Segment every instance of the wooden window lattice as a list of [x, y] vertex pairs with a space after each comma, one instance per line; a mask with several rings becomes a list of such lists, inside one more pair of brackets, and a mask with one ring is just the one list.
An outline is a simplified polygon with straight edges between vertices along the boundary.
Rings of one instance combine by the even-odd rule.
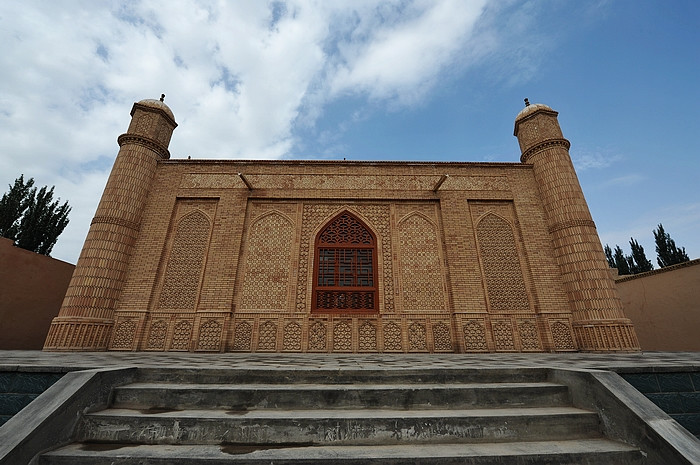
[[344, 212], [333, 219], [318, 235], [316, 241], [316, 262], [312, 305], [315, 312], [347, 312], [371, 312], [377, 310], [376, 262], [376, 242], [374, 236], [362, 222], [349, 213]]

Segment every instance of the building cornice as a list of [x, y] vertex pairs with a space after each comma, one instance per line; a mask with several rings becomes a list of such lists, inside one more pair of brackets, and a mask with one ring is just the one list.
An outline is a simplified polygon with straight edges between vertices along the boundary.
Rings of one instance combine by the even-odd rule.
[[522, 163], [526, 163], [529, 159], [537, 153], [543, 150], [551, 147], [562, 146], [568, 150], [570, 147], [570, 142], [566, 139], [560, 138], [562, 139], [551, 139], [545, 140], [529, 148], [522, 154], [520, 159]]
[[119, 136], [117, 140], [120, 147], [128, 143], [143, 146], [157, 153], [161, 159], [166, 160], [170, 158], [170, 154], [168, 150], [155, 140], [143, 136], [130, 133], [126, 133]]

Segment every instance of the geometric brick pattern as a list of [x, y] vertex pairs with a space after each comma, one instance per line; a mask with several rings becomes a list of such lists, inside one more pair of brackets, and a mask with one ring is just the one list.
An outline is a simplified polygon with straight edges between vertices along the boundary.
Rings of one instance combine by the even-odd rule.
[[271, 320], [266, 321], [260, 326], [257, 349], [261, 351], [276, 351], [277, 335], [277, 324]]
[[554, 341], [555, 348], [558, 350], [576, 349], [574, 343], [570, 326], [566, 323], [561, 321], [555, 321], [551, 323], [551, 331]]
[[541, 351], [541, 346], [540, 339], [535, 321], [534, 320], [520, 320], [518, 323], [518, 330], [521, 343], [521, 347], [523, 351]]
[[149, 350], [165, 350], [166, 340], [167, 335], [168, 331], [168, 322], [165, 320], [155, 320], [151, 322], [147, 346], [146, 348]]
[[[118, 138], [120, 149], [60, 311], [52, 323], [45, 346], [49, 350], [130, 350], [308, 352], [447, 352], [613, 350], [635, 350], [639, 344], [609, 274], [602, 249], [553, 110], [539, 105], [524, 109], [516, 120], [515, 131], [522, 150], [521, 163], [422, 163], [311, 161], [170, 160], [167, 146], [176, 124], [171, 111], [160, 100], [135, 103], [128, 132]], [[338, 294], [358, 293], [357, 286], [370, 287], [371, 311], [347, 311]], [[330, 263], [333, 256], [333, 285], [322, 286], [334, 304], [317, 305], [319, 263]], [[358, 243], [347, 247], [345, 234], [360, 224], [371, 240], [371, 250]], [[324, 249], [316, 245], [322, 231], [338, 218], [344, 226], [323, 237]]]
[[327, 325], [320, 321], [316, 321], [310, 326], [309, 333], [309, 351], [326, 351], [327, 343]]
[[[325, 352], [338, 353], [397, 352], [401, 353], [414, 352], [428, 353], [437, 352], [454, 352], [455, 348], [450, 321], [432, 316], [417, 319], [413, 313], [399, 317], [391, 315], [386, 317], [361, 315], [350, 317], [346, 315], [332, 315], [318, 319], [313, 313], [298, 317], [291, 321], [282, 315], [271, 320], [269, 315], [253, 312], [235, 315], [230, 340], [221, 347], [208, 349], [241, 352]], [[251, 338], [256, 334], [255, 327], [258, 333], [256, 344], [251, 344]]]
[[170, 255], [167, 263], [162, 290], [158, 307], [161, 309], [190, 311], [195, 309], [202, 270], [210, 232], [210, 223], [206, 216], [197, 210], [181, 219], [177, 226]]
[[477, 227], [480, 254], [483, 264], [490, 309], [492, 311], [520, 312], [529, 310], [529, 305], [519, 258], [511, 226], [504, 219], [489, 213], [480, 220]]
[[300, 352], [302, 347], [302, 329], [300, 324], [296, 322], [291, 322], [284, 326], [283, 347], [283, 351], [293, 351]]
[[359, 328], [359, 339], [358, 348], [360, 352], [376, 352], [378, 347], [377, 342], [377, 330], [375, 325], [370, 321], [364, 321]]
[[444, 273], [442, 269], [439, 251], [439, 242], [436, 229], [426, 218], [419, 214], [413, 214], [399, 222], [398, 226], [399, 232], [400, 260], [402, 289], [402, 311], [424, 311], [437, 309], [442, 310], [445, 302], [443, 279]]
[[384, 346], [385, 350], [390, 351], [403, 351], [402, 333], [401, 328], [396, 322], [390, 322], [384, 326]]
[[179, 350], [184, 351], [189, 350], [191, 344], [193, 324], [191, 320], [180, 320], [175, 323], [173, 332], [173, 336], [170, 350]]
[[408, 329], [408, 333], [409, 351], [420, 351], [422, 352], [427, 350], [427, 334], [426, 330], [425, 325], [415, 322], [410, 324]]
[[111, 347], [115, 349], [131, 349], [133, 345], [137, 327], [136, 321], [132, 319], [117, 321], [116, 325], [111, 343]]
[[486, 329], [483, 320], [468, 320], [464, 325], [463, 331], [465, 342], [465, 348], [467, 352], [486, 352], [489, 350], [487, 345], [486, 336]]
[[210, 351], [219, 351], [221, 344], [221, 339], [223, 326], [222, 322], [215, 319], [207, 319], [201, 323], [199, 332], [197, 350]]
[[245, 321], [241, 321], [236, 324], [235, 327], [233, 343], [231, 349], [235, 351], [243, 351], [247, 352], [251, 351], [252, 339], [252, 323]]
[[333, 352], [348, 352], [352, 350], [352, 330], [350, 326], [347, 321], [340, 321], [335, 324], [333, 330]]
[[[307, 312], [311, 306], [307, 301], [307, 294], [310, 290], [308, 284], [313, 273], [309, 274], [309, 263], [313, 249], [312, 236], [321, 224], [335, 218], [342, 204], [316, 203], [305, 203], [303, 207], [301, 230], [301, 240], [297, 280], [296, 311], [302, 313]], [[391, 240], [389, 221], [389, 205], [371, 205], [359, 204], [351, 205], [352, 209], [368, 220], [367, 225], [381, 240], [382, 249], [378, 252], [379, 258], [382, 262], [384, 289], [384, 312], [390, 312], [394, 311], [394, 302], [393, 279]]]
[[561, 279], [570, 304], [574, 334], [577, 346], [582, 349], [596, 351], [639, 350], [639, 345], [631, 321], [625, 317], [622, 305], [613, 280], [610, 275], [595, 226], [582, 191], [568, 151], [570, 144], [563, 136], [557, 120], [558, 113], [545, 105], [538, 104], [525, 107], [516, 118], [515, 131], [521, 150], [521, 162], [530, 165], [546, 217], [547, 229], [551, 238], [552, 249], [561, 271]]
[[494, 319], [492, 322], [492, 328], [496, 351], [514, 351], [516, 350], [515, 346], [512, 323], [510, 319]]
[[434, 340], [434, 348], [435, 352], [443, 352], [441, 351], [449, 352], [453, 352], [453, 347], [451, 335], [450, 328], [446, 323], [439, 322], [432, 325]]
[[286, 310], [287, 306], [290, 274], [290, 261], [294, 230], [289, 220], [277, 212], [273, 212], [256, 219], [249, 231], [247, 251], [245, 262], [244, 282], [238, 306], [242, 310]]

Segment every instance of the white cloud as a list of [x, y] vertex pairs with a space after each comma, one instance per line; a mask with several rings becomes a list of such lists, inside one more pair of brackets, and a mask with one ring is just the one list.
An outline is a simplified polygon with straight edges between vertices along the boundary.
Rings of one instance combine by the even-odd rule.
[[463, 2], [457, 1], [423, 2], [412, 11], [408, 20], [381, 24], [370, 33], [371, 39], [365, 42], [342, 43], [340, 47], [340, 63], [331, 82], [331, 91], [333, 95], [345, 92], [364, 92], [375, 98], [397, 97], [401, 100], [410, 101], [420, 96], [431, 87], [437, 77], [463, 47], [485, 7], [486, 1]]
[[628, 187], [639, 184], [647, 179], [646, 176], [639, 173], [631, 173], [624, 175], [609, 179], [605, 181], [600, 186], [606, 188], [611, 187]]
[[608, 149], [603, 149], [599, 148], [594, 150], [584, 149], [572, 150], [571, 155], [572, 161], [577, 171], [580, 172], [590, 170], [606, 168], [614, 164], [623, 159], [621, 155], [612, 152]]
[[194, 1], [72, 2], [32, 1], [0, 3], [0, 70], [0, 187], [9, 184], [20, 174], [35, 178], [38, 185], [56, 185], [56, 194], [73, 206], [70, 225], [54, 249], [53, 256], [75, 262], [117, 149], [116, 137], [127, 129], [132, 102], [145, 98], [156, 98], [164, 91], [179, 124], [169, 148], [174, 157], [239, 158], [278, 158], [286, 155], [297, 142], [294, 128], [300, 125], [312, 126], [327, 104], [342, 95], [354, 95], [391, 105], [410, 105], [420, 101], [451, 74], [468, 68], [498, 50], [511, 49], [513, 32], [499, 29], [494, 18], [508, 9], [509, 16], [518, 14], [513, 4], [483, 0], [408, 0], [339, 2], [316, 0], [291, 0], [287, 2], [204, 2]]

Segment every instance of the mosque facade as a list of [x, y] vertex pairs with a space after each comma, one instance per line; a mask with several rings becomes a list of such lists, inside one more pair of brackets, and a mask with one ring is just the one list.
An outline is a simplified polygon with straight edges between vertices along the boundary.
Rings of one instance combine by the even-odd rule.
[[382, 353], [632, 351], [640, 349], [631, 321], [626, 317], [570, 157], [554, 110], [543, 104], [528, 105], [516, 116], [515, 131], [521, 150], [520, 162], [506, 163], [191, 160], [170, 158], [168, 146], [177, 122], [163, 99], [135, 102], [128, 131], [118, 138], [120, 149], [92, 223], [59, 315], [53, 320], [43, 349], [55, 351], [148, 351]]

